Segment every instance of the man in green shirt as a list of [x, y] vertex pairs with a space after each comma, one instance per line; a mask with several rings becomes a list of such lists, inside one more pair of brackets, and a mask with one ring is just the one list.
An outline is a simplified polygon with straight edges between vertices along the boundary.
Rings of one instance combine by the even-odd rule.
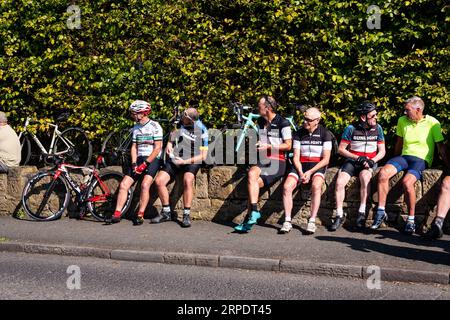
[[397, 156], [389, 160], [386, 164], [380, 171], [378, 181], [378, 188], [379, 200], [377, 212], [371, 229], [378, 229], [382, 222], [387, 216], [385, 210], [386, 200], [389, 187], [389, 179], [401, 171], [406, 171], [402, 183], [406, 197], [408, 212], [408, 219], [405, 228], [405, 233], [412, 235], [415, 231], [414, 217], [415, 213], [416, 197], [414, 185], [416, 181], [421, 179], [423, 170], [432, 164], [435, 147], [436, 144], [443, 159], [445, 154], [444, 139], [439, 121], [428, 115], [424, 115], [424, 103], [421, 98], [414, 96], [406, 101], [404, 107], [405, 116], [399, 118], [396, 131], [397, 139], [395, 147], [395, 153]]

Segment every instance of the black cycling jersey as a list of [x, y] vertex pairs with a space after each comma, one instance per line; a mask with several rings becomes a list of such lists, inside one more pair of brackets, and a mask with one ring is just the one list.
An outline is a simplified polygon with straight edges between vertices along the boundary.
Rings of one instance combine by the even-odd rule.
[[[263, 117], [258, 118], [257, 122], [259, 129], [259, 138], [261, 142], [265, 144], [269, 144], [275, 146], [279, 146], [287, 140], [292, 139], [291, 127], [289, 121], [277, 114], [270, 123], [270, 126], [268, 123]], [[272, 152], [268, 149], [267, 157], [271, 159], [284, 160], [287, 158], [285, 152], [276, 151]]]
[[182, 125], [181, 128], [173, 132], [172, 132], [170, 140], [174, 146], [174, 156], [179, 157], [185, 160], [200, 154], [200, 150], [208, 150], [208, 130], [199, 119], [191, 126], [186, 126]]
[[328, 150], [332, 151], [332, 135], [326, 128], [321, 125], [320, 124], [312, 134], [306, 129], [302, 127], [294, 133], [294, 141], [293, 145], [294, 149], [300, 149], [300, 162], [320, 162], [323, 157], [323, 151]]

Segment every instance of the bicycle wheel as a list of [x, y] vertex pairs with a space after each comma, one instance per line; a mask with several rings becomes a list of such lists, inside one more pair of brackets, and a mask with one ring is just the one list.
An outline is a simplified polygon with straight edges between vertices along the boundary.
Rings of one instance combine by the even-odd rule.
[[26, 185], [22, 194], [22, 205], [25, 211], [32, 219], [40, 221], [48, 221], [58, 219], [67, 207], [70, 199], [70, 193], [66, 183], [62, 177], [54, 178], [54, 172], [41, 172], [34, 176]]
[[92, 154], [92, 146], [90, 141], [87, 135], [84, 130], [78, 128], [72, 127], [74, 128], [69, 128], [63, 131], [60, 136], [57, 137], [55, 144], [55, 149], [54, 153], [61, 152], [68, 150], [65, 154], [65, 162], [72, 164], [79, 166], [87, 166], [91, 160]]
[[31, 142], [28, 136], [24, 133], [20, 136], [19, 140], [21, 148], [21, 158], [20, 165], [27, 165], [31, 157]]
[[[111, 216], [114, 212], [116, 207], [116, 202], [119, 191], [120, 184], [124, 176], [123, 174], [111, 171], [109, 172], [104, 172], [99, 175], [99, 179], [95, 179], [89, 187], [87, 206], [88, 209], [96, 219], [103, 221], [107, 217]], [[122, 217], [125, 215], [131, 204], [132, 198], [132, 189], [130, 188], [127, 195], [127, 199], [122, 210]]]
[[125, 164], [130, 161], [130, 150], [131, 146], [132, 136], [131, 130], [127, 129], [124, 129], [118, 132], [111, 132], [107, 137], [104, 142], [102, 146], [101, 153], [103, 154], [104, 164], [106, 166], [112, 166], [116, 165], [120, 166]]

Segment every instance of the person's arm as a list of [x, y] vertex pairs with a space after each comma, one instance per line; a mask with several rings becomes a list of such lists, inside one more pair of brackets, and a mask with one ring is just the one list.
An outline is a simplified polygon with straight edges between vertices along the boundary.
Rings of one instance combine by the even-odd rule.
[[403, 138], [399, 136], [397, 136], [397, 137], [394, 149], [394, 155], [396, 156], [401, 155], [401, 154], [403, 147]]
[[131, 166], [133, 172], [136, 166], [137, 156], [137, 147], [136, 143], [132, 143], [132, 145], [130, 150], [131, 162]]
[[378, 150], [377, 154], [372, 160], [376, 163], [382, 159], [383, 159], [386, 154], [386, 150], [385, 145], [384, 143], [379, 143], [377, 146]]
[[448, 151], [444, 142], [438, 142], [437, 144], [438, 152], [440, 159], [444, 162], [447, 167], [450, 167], [450, 155]]
[[201, 163], [206, 160], [208, 151], [207, 149], [205, 150], [201, 150], [199, 155], [195, 156], [185, 160], [181, 160], [181, 164], [197, 164]]
[[293, 161], [294, 166], [297, 171], [298, 175], [299, 173], [299, 178], [302, 179], [303, 174], [301, 162], [300, 160], [301, 152], [299, 148], [294, 148]]
[[338, 148], [338, 153], [342, 156], [346, 158], [357, 160], [358, 158], [358, 156], [350, 152], [347, 148], [349, 144], [349, 143], [345, 141], [341, 141]]
[[327, 166], [329, 164], [331, 156], [331, 150], [324, 150], [323, 153], [323, 157], [320, 162], [317, 163], [314, 167], [309, 170], [312, 176], [312, 174], [313, 174], [320, 169]]
[[151, 163], [158, 155], [160, 152], [162, 148], [162, 140], [159, 140], [154, 142], [154, 147], [152, 153], [147, 157], [146, 161], [147, 163]]

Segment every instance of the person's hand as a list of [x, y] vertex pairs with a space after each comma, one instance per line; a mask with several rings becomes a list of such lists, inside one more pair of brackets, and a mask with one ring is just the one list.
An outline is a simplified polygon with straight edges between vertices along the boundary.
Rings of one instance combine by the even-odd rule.
[[174, 157], [172, 160], [173, 163], [178, 166], [183, 165], [187, 164], [186, 163], [186, 161], [181, 158], [177, 157]]
[[301, 178], [303, 180], [301, 180], [303, 184], [306, 184], [310, 182], [311, 177], [312, 173], [309, 171], [305, 171], [307, 172], [304, 172]]
[[271, 149], [271, 145], [270, 144], [266, 144], [262, 143], [259, 141], [258, 142], [256, 145], [258, 151], [270, 150]]
[[366, 165], [366, 163], [369, 159], [365, 156], [359, 156], [356, 161], [356, 163], [360, 166], [365, 167]]
[[173, 147], [168, 145], [166, 148], [166, 154], [169, 155], [173, 153]]
[[370, 159], [366, 161], [366, 166], [369, 168], [373, 168], [375, 164], [375, 163], [376, 162], [371, 159]]
[[145, 162], [135, 168], [135, 173], [138, 174], [142, 174], [146, 169], [148, 165], [147, 161], [145, 161]]

